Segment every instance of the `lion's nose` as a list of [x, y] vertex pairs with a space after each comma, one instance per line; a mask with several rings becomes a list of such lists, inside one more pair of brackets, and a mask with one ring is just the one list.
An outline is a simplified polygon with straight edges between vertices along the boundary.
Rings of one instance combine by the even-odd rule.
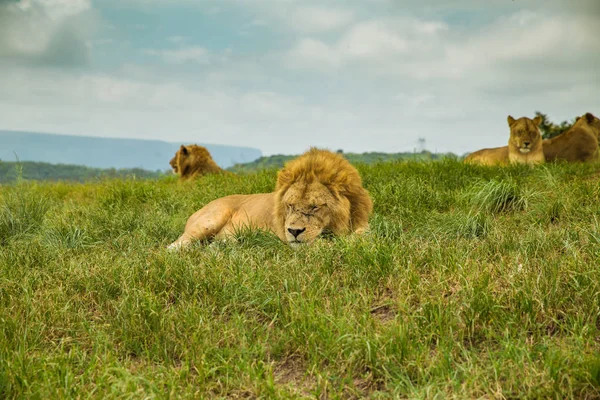
[[306, 230], [306, 228], [298, 229], [288, 228], [288, 232], [294, 236], [294, 238], [296, 238], [302, 233]]
[[529, 146], [530, 142], [524, 142], [524, 144], [526, 147]]

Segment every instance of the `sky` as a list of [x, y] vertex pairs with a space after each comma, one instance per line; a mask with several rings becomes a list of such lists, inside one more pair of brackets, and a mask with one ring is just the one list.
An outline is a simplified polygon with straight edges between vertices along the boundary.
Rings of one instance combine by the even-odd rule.
[[536, 110], [546, 113], [552, 121], [559, 122], [589, 112], [600, 115], [600, 0], [197, 0], [0, 0], [0, 129], [94, 136], [154, 139], [185, 143], [212, 143], [257, 147], [265, 154], [297, 154], [313, 146], [353, 152], [375, 151], [394, 152], [417, 150], [419, 138], [424, 138], [427, 150], [460, 154], [481, 148], [506, 145], [509, 133], [507, 115], [533, 117]]

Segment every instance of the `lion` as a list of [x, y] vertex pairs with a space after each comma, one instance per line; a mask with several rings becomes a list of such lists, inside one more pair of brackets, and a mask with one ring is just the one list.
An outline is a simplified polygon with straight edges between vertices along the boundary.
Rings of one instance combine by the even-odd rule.
[[565, 132], [553, 138], [544, 140], [543, 143], [543, 148], [546, 160], [551, 161], [564, 160], [568, 162], [586, 162], [598, 160], [600, 156], [598, 147], [600, 139], [600, 120], [591, 113], [587, 113], [581, 117], [578, 117], [572, 127]]
[[493, 148], [479, 150], [468, 155], [463, 162], [468, 163], [476, 163], [484, 165], [506, 165], [511, 163], [528, 164], [537, 164], [544, 163], [545, 159], [539, 127], [542, 121], [542, 116], [537, 116], [533, 120], [525, 117], [515, 120], [510, 114], [507, 119], [510, 130], [510, 134], [508, 146]]
[[369, 229], [368, 220], [373, 208], [372, 200], [367, 190], [363, 188], [361, 178], [357, 170], [341, 155], [326, 150], [311, 148], [309, 151], [290, 161], [278, 173], [275, 191], [270, 193], [242, 195], [231, 195], [217, 199], [207, 204], [188, 219], [183, 234], [167, 248], [176, 249], [188, 246], [195, 240], [232, 237], [240, 228], [250, 228], [266, 230], [276, 234], [282, 240], [292, 246], [311, 243], [323, 234], [345, 235], [352, 233], [362, 234]]
[[175, 155], [169, 162], [174, 173], [179, 175], [180, 180], [184, 180], [211, 173], [222, 173], [223, 171], [214, 161], [206, 148], [193, 144], [186, 146], [182, 145], [175, 154]]

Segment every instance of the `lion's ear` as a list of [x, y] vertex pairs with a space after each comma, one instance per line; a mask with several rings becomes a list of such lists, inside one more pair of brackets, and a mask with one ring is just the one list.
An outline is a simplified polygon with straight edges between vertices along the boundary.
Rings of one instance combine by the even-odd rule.
[[188, 149], [183, 145], [181, 145], [180, 150], [181, 154], [186, 155], [188, 154]]
[[507, 119], [509, 127], [513, 125], [516, 120], [510, 115], [509, 115]]
[[590, 124], [594, 122], [595, 118], [595, 116], [589, 112], [584, 115], [588, 123], [590, 123]]
[[536, 116], [533, 120], [533, 121], [537, 127], [538, 126], [543, 122], [543, 119], [541, 115]]

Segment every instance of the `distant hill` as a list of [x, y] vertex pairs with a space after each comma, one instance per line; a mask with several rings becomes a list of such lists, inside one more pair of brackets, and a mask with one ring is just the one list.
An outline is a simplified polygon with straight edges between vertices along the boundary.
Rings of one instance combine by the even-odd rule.
[[[153, 171], [162, 171], [170, 169], [169, 162], [181, 144], [154, 140], [103, 138], [0, 130], [0, 161], [16, 161], [16, 156], [21, 161], [45, 162], [55, 164], [68, 164], [79, 165], [96, 168], [105, 168], [128, 169], [137, 168]], [[262, 154], [260, 150], [253, 148], [199, 143], [195, 143], [204, 146], [208, 149], [219, 166], [226, 168], [238, 163], [247, 163], [259, 158]]]
[[[384, 153], [378, 152], [356, 153], [342, 153], [351, 163], [356, 163], [374, 164], [372, 163], [400, 160], [416, 160], [429, 161], [439, 159], [445, 157], [458, 157], [451, 153], [433, 153], [426, 151], [416, 153], [412, 152], [398, 153]], [[271, 156], [263, 156], [254, 161], [247, 163], [235, 165], [228, 170], [235, 172], [250, 172], [267, 168], [281, 168], [287, 161], [292, 159], [298, 155], [273, 155]]]
[[121, 178], [133, 176], [140, 178], [158, 178], [167, 175], [162, 172], [156, 172], [139, 169], [104, 169], [94, 168], [76, 165], [60, 164], [53, 164], [37, 162], [6, 162], [0, 161], [0, 184], [12, 182], [16, 181], [19, 177], [25, 180], [56, 181], [62, 180], [67, 181], [85, 182], [100, 178]]
[[[39, 162], [30, 162], [26, 161], [14, 162], [0, 161], [0, 184], [14, 182], [18, 176], [26, 180], [55, 181], [60, 180], [84, 182], [100, 178], [119, 178], [131, 176], [148, 179], [158, 178], [171, 175], [171, 172], [152, 171], [136, 168], [117, 169], [113, 168], [105, 169], [88, 167], [79, 165], [61, 164], [54, 164]], [[425, 151], [420, 153], [347, 153], [343, 155], [353, 163], [363, 163], [368, 164], [398, 160], [417, 160], [428, 161], [446, 157], [457, 157], [453, 154], [435, 154]], [[266, 157], [262, 157], [252, 162], [244, 164], [237, 164], [227, 169], [234, 172], [252, 172], [262, 169], [282, 167], [286, 161], [292, 159], [298, 155], [274, 155]]]

